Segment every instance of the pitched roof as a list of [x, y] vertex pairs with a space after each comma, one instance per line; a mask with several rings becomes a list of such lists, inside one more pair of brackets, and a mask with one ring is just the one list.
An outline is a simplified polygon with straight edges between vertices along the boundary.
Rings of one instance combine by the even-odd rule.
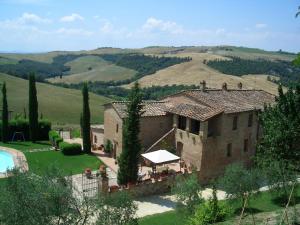
[[[159, 101], [144, 101], [142, 105], [143, 105], [142, 112], [142, 117], [161, 116], [163, 116], [167, 114], [167, 112], [165, 106], [165, 102]], [[127, 115], [127, 111], [126, 113], [127, 108], [126, 104], [129, 103], [126, 101], [116, 101], [118, 102], [113, 102], [106, 105], [110, 105], [114, 108], [121, 118], [125, 118]]]
[[[275, 96], [264, 91], [260, 90], [230, 90], [208, 89], [204, 91], [197, 89], [191, 90], [183, 91], [165, 98], [161, 101], [143, 101], [143, 112], [142, 117], [163, 116], [168, 113], [172, 113], [188, 117], [197, 120], [204, 121], [221, 113], [233, 113], [256, 110], [262, 110], [265, 104], [271, 104], [275, 102]], [[127, 116], [126, 107], [127, 101], [117, 101], [105, 105], [111, 105], [117, 112], [121, 118], [125, 118]]]
[[246, 111], [257, 110], [262, 110], [265, 104], [272, 104], [275, 100], [275, 96], [261, 90], [226, 90], [208, 89], [204, 91], [198, 89], [196, 90], [190, 90], [184, 91], [168, 97], [163, 100], [167, 102], [167, 111], [173, 113], [191, 118], [197, 120], [204, 121], [210, 118], [223, 112], [226, 113], [234, 113]]

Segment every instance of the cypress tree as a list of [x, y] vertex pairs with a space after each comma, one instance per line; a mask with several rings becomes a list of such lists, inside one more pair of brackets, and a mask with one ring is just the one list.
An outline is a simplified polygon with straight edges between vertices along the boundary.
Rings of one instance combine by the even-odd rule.
[[4, 83], [2, 89], [3, 102], [2, 103], [2, 140], [5, 144], [8, 140], [8, 118], [8, 107], [6, 91], [6, 83]]
[[89, 153], [91, 152], [91, 148], [90, 129], [90, 117], [89, 100], [89, 96], [87, 83], [84, 83], [82, 91], [83, 99], [83, 106], [82, 119], [81, 124], [82, 122], [82, 129], [83, 147], [83, 151], [87, 153]]
[[125, 185], [130, 182], [131, 183], [136, 183], [138, 176], [138, 170], [139, 156], [141, 149], [141, 145], [139, 137], [140, 129], [140, 119], [142, 107], [142, 96], [141, 91], [137, 82], [136, 82], [131, 91], [128, 98], [127, 109], [127, 117], [125, 118], [122, 133], [123, 131], [123, 147], [122, 152], [118, 160], [119, 165], [118, 176], [118, 183], [121, 185]]
[[31, 141], [34, 142], [37, 140], [38, 130], [38, 103], [37, 96], [36, 83], [35, 76], [32, 72], [29, 76], [29, 132]]

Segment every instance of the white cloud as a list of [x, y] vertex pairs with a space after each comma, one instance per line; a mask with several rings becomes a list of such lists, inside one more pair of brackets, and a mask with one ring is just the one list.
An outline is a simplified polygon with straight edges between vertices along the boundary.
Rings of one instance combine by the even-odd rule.
[[72, 15], [65, 16], [60, 19], [61, 22], [73, 22], [77, 20], [82, 20], [80, 21], [84, 20], [84, 16], [83, 18], [81, 15], [74, 13], [70, 14]]
[[155, 30], [167, 32], [175, 34], [182, 33], [183, 29], [183, 28], [176, 23], [171, 21], [166, 21], [154, 18], [155, 17], [151, 17], [149, 18], [148, 18], [144, 25], [142, 27], [144, 30], [151, 31]]
[[19, 19], [18, 17], [18, 21], [21, 23], [25, 23], [23, 24], [28, 23], [51, 23], [51, 20], [46, 18], [42, 18], [39, 16], [35, 14], [29, 13], [23, 13], [23, 14]]
[[258, 23], [254, 26], [259, 29], [266, 28], [267, 26], [267, 24], [263, 23]]

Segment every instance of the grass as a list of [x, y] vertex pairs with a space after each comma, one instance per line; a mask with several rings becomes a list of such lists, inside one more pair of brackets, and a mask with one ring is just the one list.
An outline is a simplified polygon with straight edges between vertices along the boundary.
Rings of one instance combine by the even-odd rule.
[[45, 149], [45, 150], [50, 148], [51, 147], [48, 141], [41, 141], [34, 143], [26, 141], [27, 142], [10, 142], [6, 143], [0, 142], [0, 146], [2, 146], [10, 148], [16, 149], [25, 153], [31, 150], [38, 149]]
[[65, 64], [71, 67], [69, 74], [71, 75], [64, 76], [61, 80], [59, 77], [48, 79], [48, 81], [55, 83], [79, 83], [83, 81], [103, 81], [118, 80], [122, 80], [130, 78], [136, 74], [136, 71], [122, 67], [116, 65], [106, 61], [96, 56], [83, 56]]
[[[279, 198], [271, 192], [261, 192], [254, 198], [250, 201], [250, 205], [248, 207], [248, 213], [251, 209], [253, 213], [268, 212], [274, 211], [282, 208], [285, 204], [283, 200]], [[142, 225], [178, 225], [185, 224], [186, 220], [182, 216], [175, 211], [169, 211], [169, 212], [148, 216], [141, 218], [139, 224]], [[234, 217], [239, 215], [241, 211], [240, 206], [240, 201], [236, 200], [228, 200], [228, 205], [231, 207], [233, 214], [227, 219], [230, 220]], [[300, 204], [300, 185], [295, 189], [295, 194], [296, 204]]]
[[29, 169], [33, 172], [41, 175], [45, 173], [49, 167], [53, 165], [57, 167], [61, 170], [64, 175], [78, 174], [84, 172], [84, 168], [90, 168], [94, 170], [99, 168], [102, 163], [96, 156], [92, 155], [84, 154], [72, 156], [64, 156], [61, 152], [55, 151], [44, 151], [46, 152], [25, 153], [26, 158], [29, 165]]
[[[82, 95], [80, 90], [73, 90], [42, 83], [37, 83], [38, 98], [39, 106], [39, 112], [43, 114], [44, 118], [49, 119], [53, 125], [57, 124], [61, 125], [70, 124], [79, 124], [80, 118], [80, 114], [82, 110]], [[8, 103], [9, 109], [14, 111], [14, 114], [19, 113], [23, 113], [25, 107], [28, 115], [28, 81], [26, 80], [4, 74], [0, 73], [0, 83], [6, 82], [7, 86]], [[103, 104], [109, 102], [109, 98], [104, 97], [90, 93], [90, 99], [91, 121], [93, 123], [103, 123]], [[0, 102], [0, 107], [2, 107], [2, 102]]]
[[45, 173], [50, 166], [57, 166], [61, 170], [64, 175], [69, 175], [82, 173], [85, 168], [90, 168], [94, 170], [99, 168], [102, 163], [96, 156], [92, 155], [84, 154], [72, 156], [64, 156], [61, 152], [52, 150], [48, 151], [30, 152], [28, 151], [35, 149], [49, 149], [50, 146], [48, 142], [39, 142], [35, 143], [27, 142], [14, 142], [5, 144], [0, 142], [0, 150], [2, 146], [12, 148], [22, 151], [25, 155], [29, 166], [29, 170], [37, 174], [41, 175]]

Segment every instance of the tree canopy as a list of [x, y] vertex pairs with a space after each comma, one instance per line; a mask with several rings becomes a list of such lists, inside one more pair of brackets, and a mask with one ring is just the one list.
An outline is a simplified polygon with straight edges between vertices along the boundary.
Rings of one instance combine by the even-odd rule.
[[272, 106], [267, 106], [260, 117], [262, 125], [263, 137], [258, 147], [257, 155], [261, 158], [260, 162], [270, 166], [274, 162], [279, 163], [284, 167], [293, 167], [295, 171], [300, 169], [300, 147], [299, 143], [300, 137], [300, 84], [298, 83], [295, 88], [290, 88], [285, 94], [283, 91], [281, 86], [279, 86], [279, 95], [276, 99], [276, 104]]

